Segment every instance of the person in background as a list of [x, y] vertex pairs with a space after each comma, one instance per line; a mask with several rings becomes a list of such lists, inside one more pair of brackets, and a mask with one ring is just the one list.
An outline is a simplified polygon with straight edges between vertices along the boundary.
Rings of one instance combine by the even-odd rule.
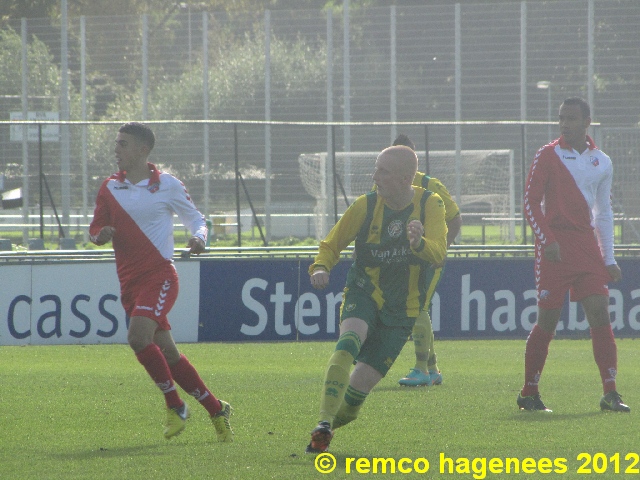
[[621, 280], [621, 271], [614, 258], [614, 235], [611, 193], [613, 171], [611, 159], [598, 148], [587, 132], [591, 122], [589, 105], [581, 98], [574, 97], [564, 100], [559, 109], [560, 137], [539, 149], [532, 162], [525, 186], [524, 205], [526, 216], [535, 236], [535, 274], [538, 309], [537, 320], [526, 341], [524, 384], [517, 398], [517, 405], [523, 411], [550, 411], [541, 400], [538, 387], [550, 344], [560, 318], [563, 304], [568, 290], [571, 300], [581, 304], [590, 328], [594, 358], [599, 370], [604, 394], [600, 401], [600, 409], [618, 412], [630, 412], [630, 407], [625, 404], [616, 389], [617, 361], [617, 348], [610, 321], [608, 282]]
[[93, 219], [89, 228], [91, 241], [98, 245], [112, 241], [121, 289], [121, 302], [129, 319], [128, 342], [138, 360], [164, 395], [167, 411], [164, 435], [167, 440], [183, 432], [189, 413], [187, 405], [179, 396], [175, 384], [197, 399], [209, 414], [220, 442], [233, 442], [233, 432], [228, 422], [232, 408], [227, 402], [217, 399], [206, 386], [195, 368], [184, 355], [178, 352], [167, 316], [177, 298], [179, 287], [177, 273], [172, 259], [174, 251], [173, 216], [175, 212], [192, 235], [188, 243], [189, 252], [195, 254], [204, 252], [208, 232], [204, 217], [195, 207], [184, 185], [172, 175], [160, 171], [147, 160], [155, 144], [155, 134], [146, 124], [131, 122], [121, 126], [115, 140], [115, 156], [119, 171], [104, 181], [98, 192]]
[[327, 451], [335, 430], [356, 419], [369, 392], [388, 372], [407, 340], [417, 316], [424, 306], [429, 275], [434, 274], [430, 264], [440, 264], [446, 256], [446, 227], [444, 205], [439, 195], [411, 185], [417, 171], [417, 157], [413, 150], [404, 146], [393, 146], [385, 149], [377, 156], [373, 178], [377, 189], [357, 198], [320, 244], [318, 255], [309, 268], [311, 285], [317, 289], [324, 289], [329, 283], [331, 269], [338, 263], [341, 251], [355, 240], [355, 259], [349, 270], [340, 311], [340, 335], [327, 366], [321, 395], [319, 421], [311, 433], [311, 439], [306, 449], [307, 454]]
[[[443, 376], [437, 364], [437, 358], [434, 348], [434, 335], [429, 311], [432, 299], [443, 272], [444, 262], [433, 266], [435, 270], [427, 289], [427, 299], [424, 308], [417, 318], [412, 331], [416, 360], [415, 365], [406, 376], [399, 380], [399, 385], [410, 386], [426, 386], [442, 384]], [[438, 194], [444, 202], [445, 208], [445, 220], [448, 228], [447, 237], [447, 248], [452, 244], [461, 230], [462, 222], [459, 208], [444, 185], [436, 178], [417, 172], [412, 184]], [[415, 151], [415, 145], [406, 135], [401, 134], [394, 140], [393, 145], [404, 145]]]

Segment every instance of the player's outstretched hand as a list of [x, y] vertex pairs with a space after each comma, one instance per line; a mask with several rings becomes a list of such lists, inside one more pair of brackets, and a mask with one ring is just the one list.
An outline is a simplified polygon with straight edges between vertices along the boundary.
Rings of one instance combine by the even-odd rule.
[[191, 237], [191, 238], [188, 243], [189, 253], [194, 254], [199, 254], [204, 252], [205, 250], [205, 243], [201, 238], [197, 237]]
[[310, 276], [311, 285], [316, 289], [324, 289], [329, 283], [329, 272], [322, 269], [316, 269]]

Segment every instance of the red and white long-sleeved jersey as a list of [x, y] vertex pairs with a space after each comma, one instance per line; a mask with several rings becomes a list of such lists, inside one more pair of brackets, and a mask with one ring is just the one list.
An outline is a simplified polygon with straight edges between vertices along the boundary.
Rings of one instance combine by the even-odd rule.
[[206, 242], [207, 230], [205, 218], [195, 207], [183, 183], [172, 175], [158, 171], [154, 165], [149, 162], [150, 177], [134, 185], [126, 179], [122, 172], [116, 173], [104, 181], [97, 196], [94, 216], [89, 228], [91, 239], [95, 244], [101, 229], [106, 226], [114, 227], [115, 231], [112, 242], [115, 253], [117, 269], [121, 284], [153, 271], [163, 264], [171, 263], [174, 250], [173, 225], [173, 213], [177, 214], [192, 236], [197, 236]]
[[573, 230], [581, 232], [593, 232], [594, 228], [605, 265], [615, 264], [613, 242], [614, 238], [613, 217], [611, 202], [611, 190], [613, 171], [611, 159], [597, 147], [591, 137], [587, 137], [588, 149], [582, 153], [575, 151], [561, 137], [538, 150], [531, 166], [525, 187], [524, 206], [527, 219], [533, 230], [537, 242], [545, 246], [556, 241], [554, 230]]

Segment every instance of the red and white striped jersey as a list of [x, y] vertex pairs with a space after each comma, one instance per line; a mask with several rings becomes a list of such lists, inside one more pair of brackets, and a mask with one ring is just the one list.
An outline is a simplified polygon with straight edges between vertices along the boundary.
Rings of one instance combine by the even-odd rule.
[[611, 191], [613, 172], [611, 159], [597, 147], [591, 137], [587, 137], [588, 149], [580, 154], [564, 142], [565, 138], [561, 137], [538, 150], [531, 166], [525, 186], [524, 205], [527, 219], [533, 230], [537, 242], [543, 245], [547, 245], [555, 241], [554, 230], [574, 230], [582, 232], [591, 232], [595, 231], [605, 265], [615, 264], [613, 244], [614, 236]]
[[206, 242], [207, 230], [205, 218], [195, 207], [183, 183], [172, 175], [158, 171], [154, 165], [149, 162], [150, 177], [134, 185], [120, 172], [113, 175], [104, 181], [97, 196], [94, 216], [89, 229], [91, 240], [95, 243], [100, 230], [106, 226], [114, 227], [115, 231], [112, 242], [115, 253], [118, 275], [122, 284], [129, 280], [145, 275], [167, 263], [171, 263], [174, 250], [173, 225], [173, 216], [175, 212], [190, 233]]

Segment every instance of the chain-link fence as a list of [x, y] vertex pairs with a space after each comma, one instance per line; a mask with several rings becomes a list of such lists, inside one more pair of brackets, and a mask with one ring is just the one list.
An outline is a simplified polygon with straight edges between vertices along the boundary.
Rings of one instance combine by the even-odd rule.
[[[40, 163], [66, 229], [89, 216], [100, 181], [114, 170], [113, 147], [117, 123], [129, 120], [153, 121], [158, 140], [152, 159], [184, 180], [199, 207], [208, 215], [222, 215], [222, 223], [233, 224], [236, 211], [236, 161], [256, 209], [266, 216], [267, 237], [315, 235], [310, 218], [316, 201], [302, 186], [298, 161], [301, 154], [329, 152], [372, 152], [386, 147], [398, 133], [408, 133], [420, 151], [514, 151], [515, 213], [519, 217], [523, 164], [527, 167], [537, 148], [557, 134], [554, 124], [520, 126], [517, 122], [554, 122], [559, 103], [567, 96], [581, 95], [591, 102], [594, 120], [603, 125], [596, 138], [616, 164], [615, 208], [625, 219], [640, 217], [635, 193], [640, 71], [640, 4], [634, 0], [556, 0], [349, 9], [349, 3], [340, 11], [281, 10], [235, 17], [178, 8], [139, 17], [71, 17], [64, 26], [43, 18], [7, 22], [0, 30], [0, 58], [6, 67], [0, 75], [0, 118], [6, 120], [37, 116], [88, 123], [43, 129], [44, 142], [23, 141], [22, 125], [0, 124], [0, 169], [3, 191], [21, 187], [30, 210], [16, 211], [25, 223], [28, 213], [37, 214], [40, 197]], [[625, 220], [625, 241], [638, 241], [634, 220]], [[469, 212], [485, 218], [493, 213], [473, 208]], [[455, 194], [462, 182], [446, 186]], [[344, 122], [333, 129], [323, 122]], [[246, 199], [242, 184], [237, 191]], [[242, 214], [249, 208], [243, 199]]]

